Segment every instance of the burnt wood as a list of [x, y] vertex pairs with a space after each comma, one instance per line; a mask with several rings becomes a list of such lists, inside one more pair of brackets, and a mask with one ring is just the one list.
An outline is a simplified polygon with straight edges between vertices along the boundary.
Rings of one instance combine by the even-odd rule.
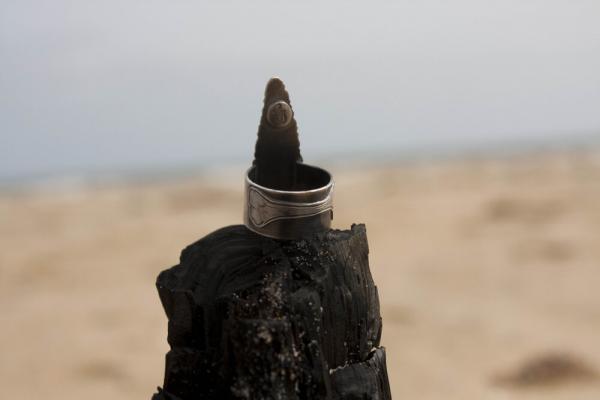
[[367, 238], [364, 225], [353, 225], [349, 231], [332, 230], [301, 241], [279, 241], [260, 236], [239, 225], [220, 229], [184, 249], [181, 255], [180, 264], [162, 272], [157, 278], [157, 288], [168, 319], [168, 341], [171, 348], [166, 357], [164, 386], [154, 395], [153, 400], [232, 399], [371, 399], [384, 400], [391, 399], [385, 361], [385, 350], [380, 345], [382, 324], [377, 291], [369, 271]]
[[267, 114], [270, 106], [278, 101], [284, 101], [291, 108], [290, 98], [283, 82], [278, 78], [272, 78], [266, 85], [263, 108], [255, 148], [255, 158], [253, 163], [256, 167], [255, 180], [259, 185], [278, 190], [296, 190], [297, 164], [302, 162], [297, 124], [293, 112], [289, 124], [282, 128], [275, 127], [268, 121]]

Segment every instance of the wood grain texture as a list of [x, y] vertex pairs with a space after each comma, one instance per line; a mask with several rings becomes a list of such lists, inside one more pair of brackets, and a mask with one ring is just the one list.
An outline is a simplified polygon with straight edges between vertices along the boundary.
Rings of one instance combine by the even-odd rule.
[[161, 273], [157, 280], [158, 291], [169, 321], [168, 340], [172, 350], [167, 354], [164, 386], [153, 399], [391, 399], [385, 363], [385, 350], [379, 346], [382, 327], [377, 290], [369, 271], [367, 238], [364, 225], [354, 225], [347, 231], [330, 231], [302, 241], [277, 241], [260, 236], [239, 225], [220, 229], [186, 248], [182, 253], [180, 264]]

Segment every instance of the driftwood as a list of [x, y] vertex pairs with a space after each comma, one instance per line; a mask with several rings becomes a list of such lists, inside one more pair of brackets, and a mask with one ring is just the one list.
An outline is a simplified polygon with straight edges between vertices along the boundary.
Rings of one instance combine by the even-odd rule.
[[183, 250], [179, 264], [161, 273], [157, 280], [158, 291], [169, 321], [167, 338], [171, 348], [166, 357], [164, 387], [154, 395], [153, 400], [226, 399], [391, 399], [386, 369], [384, 348], [379, 347], [382, 326], [377, 290], [369, 271], [367, 238], [364, 225], [354, 225], [347, 231], [334, 230], [300, 241], [278, 241], [260, 236], [239, 225], [220, 229]]

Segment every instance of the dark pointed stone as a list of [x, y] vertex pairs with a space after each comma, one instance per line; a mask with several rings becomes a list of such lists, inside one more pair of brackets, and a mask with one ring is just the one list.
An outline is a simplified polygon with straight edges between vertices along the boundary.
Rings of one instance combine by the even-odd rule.
[[283, 82], [277, 78], [272, 78], [267, 84], [265, 91], [264, 104], [258, 131], [258, 136], [255, 148], [255, 157], [254, 164], [256, 168], [255, 180], [259, 185], [279, 190], [294, 190], [296, 178], [296, 163], [302, 161], [300, 153], [300, 146], [296, 122], [288, 93]]

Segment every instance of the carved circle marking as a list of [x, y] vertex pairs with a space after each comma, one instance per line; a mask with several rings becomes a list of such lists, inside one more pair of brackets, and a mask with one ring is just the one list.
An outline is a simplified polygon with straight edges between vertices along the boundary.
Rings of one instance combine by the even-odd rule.
[[290, 105], [284, 101], [281, 100], [274, 103], [269, 106], [266, 115], [268, 123], [275, 128], [280, 129], [287, 127], [291, 123], [293, 116], [293, 112]]

